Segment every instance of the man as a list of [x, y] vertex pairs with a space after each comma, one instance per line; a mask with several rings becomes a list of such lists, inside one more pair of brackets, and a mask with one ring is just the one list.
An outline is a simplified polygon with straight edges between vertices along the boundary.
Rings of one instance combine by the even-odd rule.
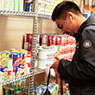
[[69, 82], [70, 90], [70, 95], [95, 95], [95, 13], [94, 13], [86, 20], [82, 14], [81, 13], [79, 8], [75, 3], [68, 1], [64, 1], [60, 3], [59, 3], [55, 8], [52, 14], [52, 20], [55, 21], [58, 27], [58, 28], [62, 30], [63, 34], [65, 33], [75, 37], [77, 42], [77, 46], [76, 51], [72, 60], [73, 61], [69, 61], [64, 59], [58, 59], [57, 57], [57, 61], [51, 66], [54, 68], [59, 71], [58, 72], [58, 73], [65, 78], [68, 78]]

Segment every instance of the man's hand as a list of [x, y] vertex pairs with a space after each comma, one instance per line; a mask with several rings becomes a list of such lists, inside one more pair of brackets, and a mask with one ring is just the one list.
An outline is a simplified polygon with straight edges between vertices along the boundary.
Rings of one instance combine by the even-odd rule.
[[58, 65], [60, 61], [61, 60], [57, 57], [55, 57], [55, 59], [54, 64], [50, 67], [53, 68], [56, 70], [58, 70]]
[[58, 83], [59, 85], [60, 80], [58, 70], [58, 66], [60, 59], [61, 58], [55, 57], [55, 59], [54, 64], [50, 67], [54, 69], [56, 77], [56, 83]]

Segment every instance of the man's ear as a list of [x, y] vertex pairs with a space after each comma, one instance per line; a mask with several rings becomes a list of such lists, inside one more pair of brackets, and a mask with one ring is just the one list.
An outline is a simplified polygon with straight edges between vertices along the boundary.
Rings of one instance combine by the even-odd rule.
[[72, 23], [72, 16], [70, 16], [70, 20]]
[[70, 16], [68, 17], [73, 16], [73, 13], [71, 12], [67, 12], [67, 16]]
[[72, 23], [73, 20], [73, 13], [72, 12], [68, 12], [67, 14], [68, 20], [69, 18]]

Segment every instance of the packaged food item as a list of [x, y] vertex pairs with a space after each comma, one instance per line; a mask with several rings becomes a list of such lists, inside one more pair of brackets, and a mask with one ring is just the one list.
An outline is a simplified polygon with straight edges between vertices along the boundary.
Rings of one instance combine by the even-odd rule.
[[[28, 89], [29, 87], [26, 83], [26, 79], [22, 80], [18, 80], [14, 82], [6, 84], [7, 85], [3, 85], [3, 95], [28, 95]], [[27, 91], [26, 92], [26, 90], [27, 90]], [[1, 92], [0, 94], [1, 95]]]
[[3, 0], [4, 2], [4, 10], [9, 11], [9, 7], [10, 1], [8, 0]]
[[[35, 88], [35, 95], [41, 95], [45, 93], [43, 92], [45, 92], [47, 87], [46, 84], [40, 84], [40, 85], [35, 87], [34, 90]], [[51, 95], [58, 95], [58, 84], [51, 83], [50, 85], [49, 83], [48, 90], [50, 91]]]
[[18, 0], [18, 10], [19, 12], [23, 12], [24, 4], [23, 0]]
[[14, 9], [14, 0], [9, 0], [9, 11], [13, 11]]
[[2, 0], [0, 0], [0, 10], [2, 10]]
[[25, 11], [29, 11], [27, 12], [31, 11], [30, 8], [31, 10], [30, 6], [31, 8], [32, 0], [25, 0]]
[[4, 0], [0, 0], [0, 10], [4, 10]]
[[45, 4], [43, 3], [38, 3], [38, 13], [41, 14], [45, 14]]
[[50, 45], [56, 45], [57, 42], [56, 35], [51, 35], [50, 40]]
[[18, 11], [18, 0], [14, 0], [14, 11]]

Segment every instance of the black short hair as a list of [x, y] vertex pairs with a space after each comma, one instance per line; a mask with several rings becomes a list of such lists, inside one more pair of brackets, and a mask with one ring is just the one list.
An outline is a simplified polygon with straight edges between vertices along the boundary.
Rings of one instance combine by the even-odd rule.
[[52, 16], [52, 20], [54, 21], [59, 18], [67, 19], [66, 18], [67, 16], [67, 12], [71, 11], [72, 12], [76, 14], [80, 14], [79, 13], [81, 14], [81, 12], [78, 6], [74, 3], [70, 1], [63, 1], [57, 5], [53, 11]]

